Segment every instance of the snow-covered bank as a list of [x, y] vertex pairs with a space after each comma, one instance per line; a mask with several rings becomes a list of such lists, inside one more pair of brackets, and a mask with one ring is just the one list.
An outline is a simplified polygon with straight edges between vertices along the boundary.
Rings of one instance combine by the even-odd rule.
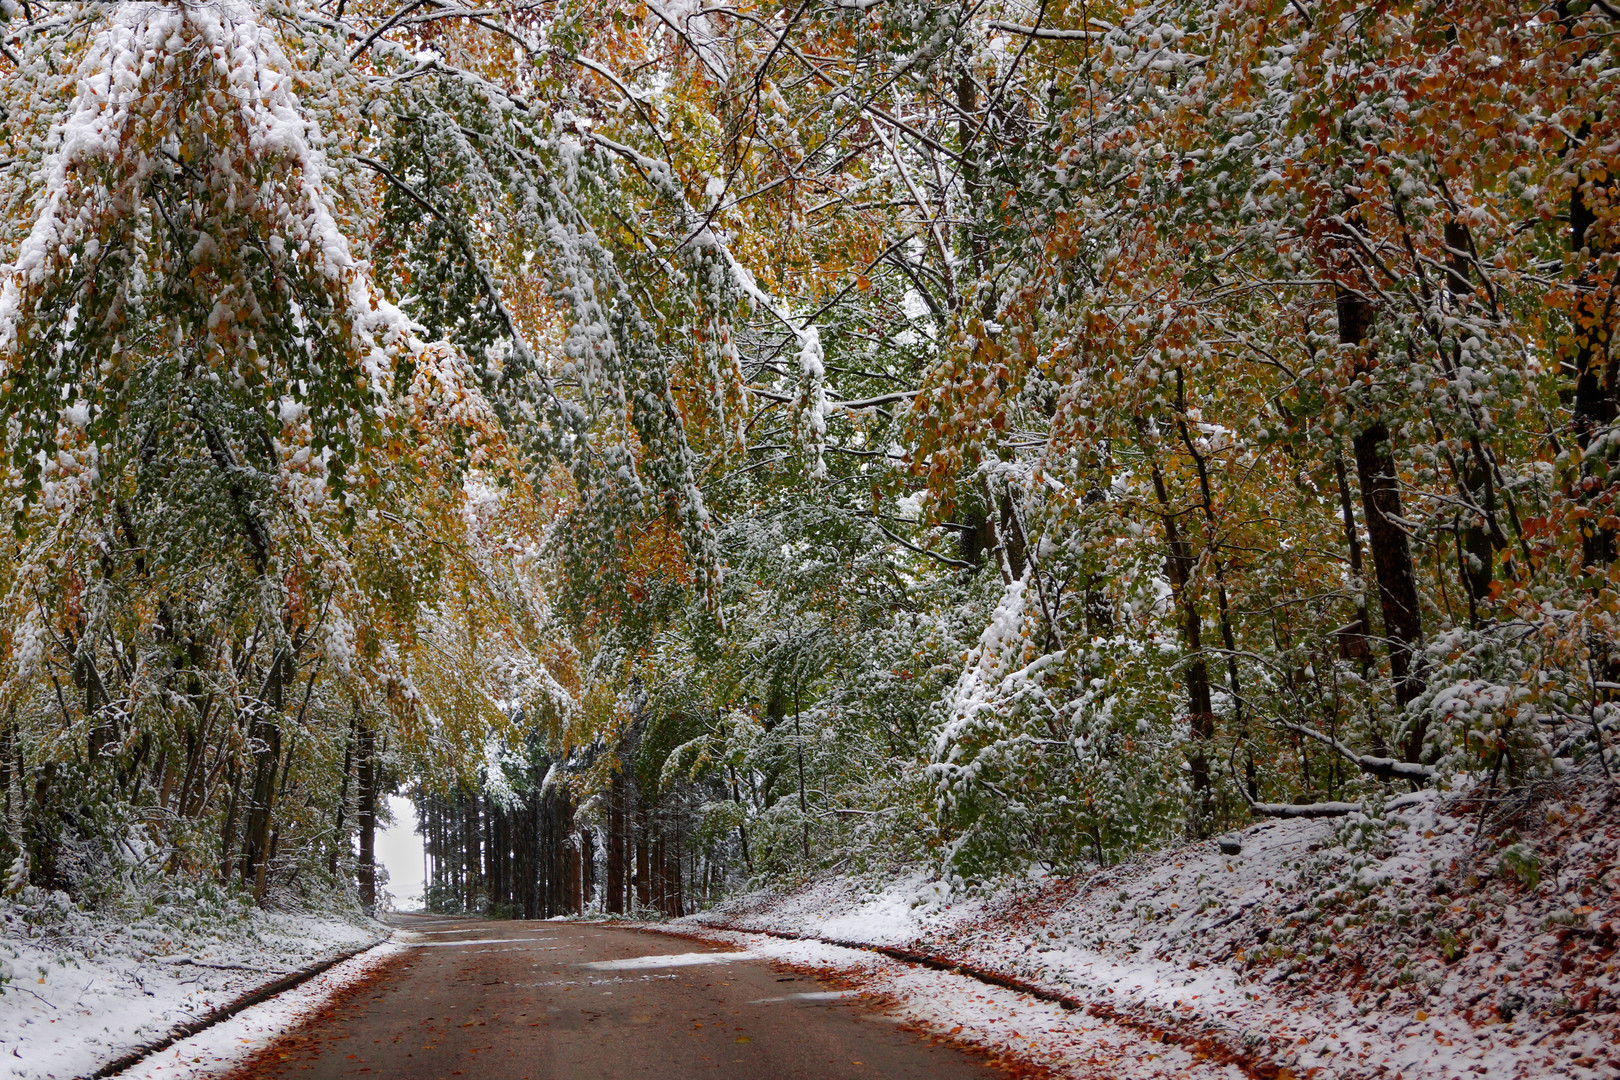
[[362, 946], [390, 932], [384, 925], [356, 916], [266, 911], [193, 893], [129, 917], [88, 915], [75, 909], [59, 894], [53, 898], [28, 889], [20, 898], [0, 901], [0, 961], [13, 977], [0, 991], [0, 1076], [47, 1080], [88, 1075], [114, 1059], [285, 974]]
[[407, 943], [390, 940], [338, 964], [294, 988], [246, 1010], [153, 1055], [118, 1076], [120, 1080], [204, 1080], [235, 1075], [258, 1054], [366, 986], [411, 948]]
[[[1120, 1024], [1106, 1017], [1071, 1010], [953, 972], [932, 970], [870, 952], [811, 940], [784, 940], [754, 933], [717, 929], [710, 925], [701, 928], [701, 938], [743, 946], [749, 955], [848, 979], [852, 989], [880, 1003], [911, 1029], [987, 1051], [989, 1058], [1013, 1077], [1043, 1078], [1049, 1075], [1142, 1080], [1242, 1080], [1248, 1074], [1194, 1039], [1189, 1046], [1161, 1040], [1153, 1031]], [[683, 929], [680, 921], [652, 929]]]
[[[1593, 782], [1520, 794], [1509, 804], [1445, 798], [1431, 791], [1406, 798], [1381, 819], [1267, 821], [1239, 833], [1240, 852], [1226, 856], [1214, 842], [1196, 844], [1077, 879], [1034, 878], [970, 892], [918, 874], [874, 888], [835, 878], [795, 893], [751, 895], [681, 922], [687, 927], [754, 927], [842, 941], [899, 946], [1014, 976], [1080, 1002], [1073, 1012], [981, 986], [989, 1008], [938, 1007], [932, 1027], [963, 1025], [976, 1041], [1012, 1046], [1073, 1076], [1235, 1076], [1220, 1051], [1242, 1058], [1251, 1075], [1431, 1077], [1608, 1077], [1620, 1070], [1620, 995], [1615, 930], [1620, 924], [1620, 800], [1607, 784]], [[1194, 1050], [1180, 1061], [1134, 1057], [1133, 1045], [1155, 1029], [1167, 1030]], [[927, 994], [912, 994], [902, 1010], [923, 1020], [931, 1007]], [[783, 956], [809, 945], [782, 941]]]

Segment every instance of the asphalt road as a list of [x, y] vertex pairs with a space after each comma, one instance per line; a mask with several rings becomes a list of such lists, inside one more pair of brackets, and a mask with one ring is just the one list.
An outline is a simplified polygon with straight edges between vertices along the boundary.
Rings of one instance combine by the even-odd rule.
[[926, 1041], [824, 980], [798, 975], [716, 945], [599, 924], [457, 920], [396, 916], [398, 924], [423, 936], [425, 942], [350, 999], [340, 1002], [258, 1057], [233, 1080], [330, 1080], [365, 1077], [369, 1080], [616, 1080], [626, 1078], [752, 1080], [836, 1080], [840, 1078], [984, 1079], [997, 1075], [978, 1056]]

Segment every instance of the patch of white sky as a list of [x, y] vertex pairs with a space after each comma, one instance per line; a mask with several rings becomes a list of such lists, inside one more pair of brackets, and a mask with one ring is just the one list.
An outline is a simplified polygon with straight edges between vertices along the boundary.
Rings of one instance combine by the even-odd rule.
[[423, 839], [417, 831], [417, 819], [413, 803], [403, 796], [391, 796], [387, 800], [392, 823], [379, 831], [376, 840], [376, 859], [387, 871], [387, 882], [382, 887], [393, 897], [393, 907], [399, 910], [416, 910], [423, 907], [425, 887], [424, 878], [424, 852]]

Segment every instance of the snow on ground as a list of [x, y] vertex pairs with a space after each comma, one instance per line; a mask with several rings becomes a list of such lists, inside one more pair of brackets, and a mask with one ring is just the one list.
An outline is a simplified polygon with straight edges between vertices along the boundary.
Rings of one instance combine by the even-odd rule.
[[0, 989], [0, 1076], [47, 1080], [88, 1075], [110, 1061], [289, 972], [371, 942], [390, 931], [371, 920], [263, 910], [193, 894], [129, 917], [87, 915], [72, 908], [65, 898], [29, 889], [20, 898], [0, 901], [0, 975], [9, 969], [13, 980]]
[[119, 1076], [119, 1080], [202, 1080], [229, 1075], [235, 1067], [298, 1028], [329, 1007], [332, 1002], [365, 983], [399, 956], [410, 951], [411, 945], [391, 940], [337, 965], [293, 989], [246, 1010], [148, 1058]]
[[750, 933], [704, 928], [703, 937], [747, 947], [743, 954], [842, 977], [858, 985], [861, 995], [882, 1005], [911, 1027], [972, 1046], [1008, 1054], [1003, 1062], [1014, 1075], [1040, 1074], [1024, 1067], [1031, 1063], [1061, 1075], [1196, 1080], [1243, 1080], [1243, 1070], [1182, 1046], [1161, 1042], [1153, 1034], [983, 983], [963, 975], [921, 967], [865, 951], [806, 940], [783, 940]]
[[[1127, 1077], [1231, 1075], [1270, 1075], [1421, 1078], [1612, 1077], [1620, 1073], [1620, 997], [1615, 930], [1620, 924], [1620, 794], [1600, 781], [1541, 787], [1495, 802], [1426, 792], [1396, 800], [1383, 818], [1265, 821], [1235, 835], [1242, 851], [1228, 857], [1209, 841], [1070, 880], [1043, 876], [970, 891], [916, 873], [875, 888], [836, 878], [788, 895], [755, 894], [679, 922], [681, 927], [755, 927], [850, 942], [898, 946], [1006, 974], [1067, 996], [1085, 1006], [1072, 1012], [978, 984], [987, 1007], [942, 1006], [926, 994], [895, 991], [903, 1014], [955, 1026], [981, 1044], [1016, 1048], [1070, 1075]], [[950, 976], [875, 958], [883, 988]], [[1168, 1032], [1187, 1061], [1170, 1062], [1171, 1048], [1151, 1040]], [[745, 938], [750, 948], [799, 947], [755, 936]]]

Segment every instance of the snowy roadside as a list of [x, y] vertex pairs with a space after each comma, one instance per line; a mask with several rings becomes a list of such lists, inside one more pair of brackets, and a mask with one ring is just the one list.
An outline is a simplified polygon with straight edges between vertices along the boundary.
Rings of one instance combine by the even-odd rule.
[[[1412, 1080], [1447, 1077], [1610, 1077], [1620, 1070], [1620, 994], [1615, 931], [1620, 919], [1620, 804], [1605, 785], [1594, 784], [1491, 807], [1478, 843], [1481, 804], [1428, 792], [1406, 798], [1382, 820], [1265, 822], [1239, 833], [1240, 853], [1226, 856], [1213, 841], [1168, 852], [1079, 879], [1033, 878], [967, 893], [918, 873], [875, 888], [836, 878], [788, 895], [755, 894], [673, 924], [690, 932], [745, 927], [905, 949], [1007, 975], [1067, 997], [1082, 1007], [1073, 1011], [984, 985], [933, 997], [952, 976], [849, 950], [830, 967], [868, 957], [861, 981], [895, 997], [901, 1014], [984, 1045], [1009, 1047], [1071, 1076], [1388, 1076]], [[748, 935], [749, 947], [788, 960], [829, 946]], [[1151, 1040], [1156, 1029], [1182, 1042], [1180, 1051]]]
[[391, 962], [412, 948], [403, 941], [388, 941], [336, 965], [296, 987], [248, 1009], [151, 1056], [119, 1075], [118, 1080], [203, 1080], [231, 1075], [246, 1061], [311, 1020], [386, 969]]
[[352, 950], [389, 933], [389, 928], [368, 919], [215, 906], [205, 898], [167, 905], [143, 917], [123, 919], [85, 915], [30, 889], [16, 901], [0, 901], [0, 962], [10, 969], [12, 980], [0, 993], [0, 1077], [58, 1080], [90, 1075], [112, 1060], [289, 973]]
[[929, 969], [867, 951], [810, 940], [785, 940], [756, 933], [693, 926], [686, 920], [651, 926], [647, 929], [679, 932], [737, 946], [749, 955], [847, 979], [862, 996], [874, 1000], [910, 1028], [986, 1051], [993, 1062], [1013, 1076], [1071, 1076], [1099, 1080], [1122, 1078], [1162, 1080], [1241, 1080], [1250, 1075], [1237, 1065], [1222, 1061], [1218, 1048], [1162, 1041], [1152, 1029], [1134, 1027], [982, 982], [959, 973]]

